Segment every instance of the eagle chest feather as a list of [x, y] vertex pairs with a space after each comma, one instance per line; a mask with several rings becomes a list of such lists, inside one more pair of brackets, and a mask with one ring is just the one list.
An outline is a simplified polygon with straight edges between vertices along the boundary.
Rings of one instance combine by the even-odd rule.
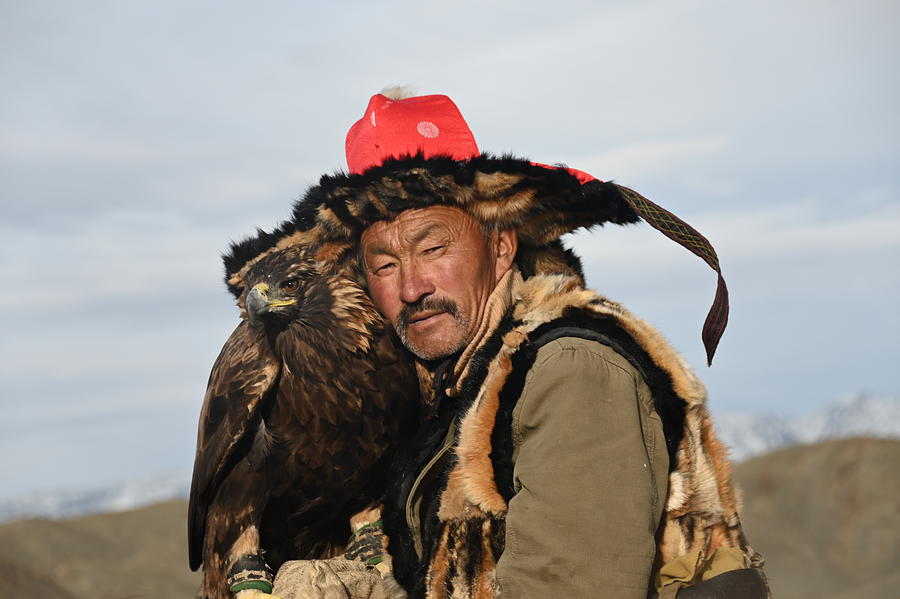
[[302, 470], [306, 475], [313, 474], [317, 485], [329, 484], [344, 485], [349, 472], [354, 472], [359, 460], [376, 460], [384, 451], [371, 443], [377, 440], [363, 438], [363, 404], [374, 399], [371, 377], [375, 366], [369, 352], [347, 353], [336, 344], [333, 337], [317, 335], [310, 339], [309, 331], [300, 331], [301, 327], [293, 326], [281, 334], [276, 345], [282, 366], [271, 411], [265, 419], [268, 428], [274, 436], [273, 442], [290, 462], [302, 456]]

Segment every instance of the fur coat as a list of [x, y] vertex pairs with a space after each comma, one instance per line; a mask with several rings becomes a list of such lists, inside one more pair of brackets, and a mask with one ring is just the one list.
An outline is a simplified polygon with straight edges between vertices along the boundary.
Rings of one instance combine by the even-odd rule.
[[577, 277], [562, 275], [537, 275], [525, 280], [515, 291], [516, 301], [508, 314], [465, 365], [458, 400], [460, 415], [452, 456], [440, 483], [439, 502], [423, 529], [423, 561], [419, 561], [403, 517], [406, 496], [424, 456], [446, 429], [439, 419], [412, 442], [410, 453], [400, 458], [393, 504], [387, 506], [386, 523], [397, 578], [417, 596], [433, 598], [494, 598], [499, 592], [494, 570], [504, 549], [504, 521], [512, 492], [512, 446], [509, 418], [521, 391], [521, 383], [542, 340], [564, 335], [585, 337], [614, 348], [636, 367], [652, 391], [656, 411], [661, 415], [670, 457], [669, 490], [658, 534], [656, 569], [689, 560], [693, 563], [687, 580], [663, 580], [676, 588], [704, 580], [710, 571], [721, 572], [726, 551], [733, 560], [725, 568], [761, 567], [762, 559], [747, 543], [739, 518], [739, 502], [724, 448], [713, 432], [705, 402], [705, 388], [657, 331], [616, 304], [583, 287]]

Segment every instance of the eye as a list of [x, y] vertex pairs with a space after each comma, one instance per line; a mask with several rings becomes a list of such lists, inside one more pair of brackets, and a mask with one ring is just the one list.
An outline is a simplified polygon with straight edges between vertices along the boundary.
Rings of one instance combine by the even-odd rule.
[[427, 254], [431, 254], [436, 252], [444, 248], [446, 246], [442, 244], [439, 245], [436, 245], [425, 249], [423, 253]]
[[283, 282], [280, 286], [282, 290], [288, 292], [292, 292], [297, 290], [299, 286], [298, 279], [291, 279]]
[[385, 274], [390, 271], [393, 266], [395, 266], [395, 262], [387, 262], [380, 265], [376, 265], [373, 270], [374, 273], [379, 274]]

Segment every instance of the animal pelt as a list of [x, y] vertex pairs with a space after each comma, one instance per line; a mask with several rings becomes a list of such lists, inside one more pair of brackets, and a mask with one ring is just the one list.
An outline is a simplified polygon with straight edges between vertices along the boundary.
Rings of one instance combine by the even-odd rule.
[[[498, 591], [493, 570], [503, 549], [505, 515], [512, 492], [512, 445], [508, 422], [538, 344], [549, 335], [577, 334], [611, 346], [632, 362], [649, 386], [662, 419], [671, 457], [669, 490], [658, 544], [657, 561], [660, 565], [700, 548], [706, 556], [719, 547], [735, 547], [744, 553], [746, 566], [759, 566], [760, 558], [746, 542], [738, 515], [739, 505], [724, 448], [714, 434], [705, 405], [705, 388], [658, 332], [618, 304], [583, 288], [577, 277], [538, 275], [524, 281], [517, 292], [520, 299], [509, 316], [474, 355], [457, 399], [462, 411], [455, 448], [424, 532], [434, 543], [424, 548], [422, 563], [412, 551], [403, 522], [391, 522], [391, 549], [398, 579], [413, 590], [413, 596], [475, 598], [495, 597]], [[396, 497], [403, 497], [405, 483], [400, 481]]]
[[418, 156], [386, 161], [384, 165], [356, 175], [339, 174], [325, 176], [294, 205], [291, 218], [270, 232], [258, 230], [256, 236], [236, 246], [226, 258], [226, 281], [235, 296], [240, 295], [247, 270], [267, 253], [298, 244], [313, 247], [325, 247], [334, 242], [353, 243], [365, 228], [376, 221], [390, 219], [405, 210], [439, 205], [454, 206], [465, 210], [489, 227], [516, 228], [519, 236], [518, 264], [524, 275], [560, 272], [581, 275], [581, 266], [577, 257], [564, 249], [559, 239], [564, 233], [605, 223], [625, 224], [637, 222], [640, 218], [626, 198], [627, 189], [611, 182], [592, 181], [582, 184], [578, 177], [565, 169], [541, 166], [519, 158], [485, 154], [467, 161]]

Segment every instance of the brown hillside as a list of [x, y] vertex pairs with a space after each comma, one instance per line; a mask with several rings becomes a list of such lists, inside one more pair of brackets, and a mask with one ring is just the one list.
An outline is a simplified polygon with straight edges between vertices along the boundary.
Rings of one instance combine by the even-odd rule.
[[18, 598], [23, 597], [36, 597], [40, 599], [76, 599], [76, 597], [63, 589], [51, 579], [21, 565], [0, 560], [0, 581], [2, 581], [2, 589], [0, 589], [0, 597]]
[[199, 583], [199, 576], [187, 568], [186, 533], [187, 506], [185, 502], [169, 502], [127, 512], [83, 517], [64, 521], [24, 520], [0, 525], [0, 577], [3, 581], [0, 596], [35, 599], [98, 599], [185, 598], [193, 597]]
[[744, 524], [753, 546], [767, 558], [766, 568], [775, 597], [852, 599], [896, 597], [900, 584], [900, 441], [858, 438], [790, 448], [755, 458], [737, 466], [735, 475], [745, 494]]
[[[758, 457], [737, 466], [735, 475], [745, 492], [745, 525], [754, 547], [765, 555], [772, 588], [776, 598], [808, 598], [851, 599], [895, 597], [900, 586], [900, 463], [900, 440], [853, 439], [792, 448]], [[64, 521], [26, 520], [0, 525], [0, 597], [39, 599], [119, 599], [192, 597], [199, 583], [199, 575], [188, 570], [186, 552], [186, 502], [169, 502], [129, 512], [86, 517]]]

